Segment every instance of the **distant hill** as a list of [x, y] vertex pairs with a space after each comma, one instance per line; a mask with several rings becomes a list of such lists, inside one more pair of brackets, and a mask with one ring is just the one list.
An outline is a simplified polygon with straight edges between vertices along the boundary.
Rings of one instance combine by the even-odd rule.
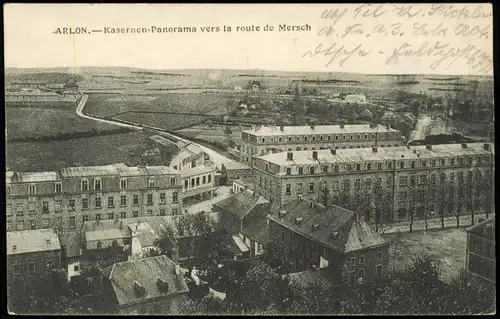
[[70, 80], [77, 82], [84, 80], [83, 75], [64, 72], [33, 72], [27, 73], [23, 72], [21, 73], [15, 72], [10, 73], [5, 73], [5, 82], [24, 81], [38, 81], [45, 82], [50, 84], [55, 83], [66, 83]]

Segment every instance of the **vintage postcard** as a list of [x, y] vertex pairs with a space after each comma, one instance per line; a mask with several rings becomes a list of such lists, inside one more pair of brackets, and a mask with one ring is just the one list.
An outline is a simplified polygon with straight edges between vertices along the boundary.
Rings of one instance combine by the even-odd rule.
[[7, 306], [10, 314], [46, 314], [275, 315], [326, 314], [337, 315], [496, 314], [495, 168], [492, 3], [392, 4], [9, 4], [4, 5], [5, 63]]

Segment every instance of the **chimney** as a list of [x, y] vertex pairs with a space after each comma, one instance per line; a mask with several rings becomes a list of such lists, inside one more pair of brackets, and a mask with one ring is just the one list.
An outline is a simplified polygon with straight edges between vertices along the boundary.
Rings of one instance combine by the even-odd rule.
[[426, 145], [426, 149], [428, 150], [432, 150], [432, 145]]
[[313, 124], [310, 125], [310, 126], [313, 131], [315, 129], [315, 125]]
[[289, 161], [293, 161], [293, 153], [291, 152], [287, 152], [287, 160]]
[[467, 149], [467, 144], [465, 143], [463, 143], [461, 144], [462, 148]]
[[79, 249], [79, 255], [82, 256], [83, 254], [83, 249]]
[[169, 289], [169, 287], [168, 283], [161, 279], [162, 278], [157, 278], [156, 283], [158, 288], [160, 292], [165, 293], [167, 293]]
[[386, 126], [389, 131], [391, 128], [391, 124], [387, 124], [387, 126]]
[[317, 151], [313, 151], [312, 153], [313, 159], [317, 160], [318, 156], [318, 155]]
[[341, 123], [340, 126], [341, 129], [344, 129], [345, 128], [345, 124], [343, 123]]
[[316, 230], [319, 226], [319, 224], [317, 223], [312, 225], [312, 230]]
[[302, 224], [303, 218], [304, 217], [296, 217], [295, 219], [295, 223], [298, 227], [299, 226]]
[[286, 215], [287, 211], [285, 210], [280, 210], [279, 213], [279, 218], [281, 219]]
[[332, 155], [336, 155], [336, 149], [331, 149], [331, 153]]
[[284, 126], [282, 125], [280, 125], [280, 131], [283, 132], [284, 130]]
[[372, 151], [375, 153], [379, 152], [378, 151], [378, 148], [376, 147], [372, 147]]
[[490, 144], [489, 143], [485, 143], [483, 147], [484, 147], [484, 150], [489, 151], [490, 151]]
[[370, 123], [370, 128], [372, 129], [376, 128], [377, 124], [373, 123]]
[[416, 148], [415, 150], [414, 148], [413, 153], [415, 153], [416, 155], [417, 151]]
[[404, 154], [403, 155], [402, 153], [401, 158], [404, 158]]

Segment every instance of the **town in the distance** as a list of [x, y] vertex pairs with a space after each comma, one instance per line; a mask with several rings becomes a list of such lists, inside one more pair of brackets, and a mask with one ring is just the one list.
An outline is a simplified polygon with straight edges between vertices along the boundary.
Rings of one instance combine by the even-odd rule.
[[490, 314], [496, 312], [495, 165], [493, 77], [418, 75], [377, 75], [246, 70], [147, 70], [113, 67], [85, 67], [74, 69], [5, 69], [6, 164], [6, 266], [8, 309], [11, 314], [352, 314]]

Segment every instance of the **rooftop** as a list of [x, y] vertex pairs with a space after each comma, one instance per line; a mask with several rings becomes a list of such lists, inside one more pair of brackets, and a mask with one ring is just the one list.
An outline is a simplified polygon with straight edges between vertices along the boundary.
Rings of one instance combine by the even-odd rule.
[[241, 178], [233, 181], [233, 183], [238, 183], [240, 185], [244, 186], [248, 188], [252, 188], [253, 186], [254, 181], [253, 178], [249, 177], [245, 177], [247, 178]]
[[7, 178], [7, 183], [16, 182], [25, 182], [29, 183], [44, 182], [50, 182], [59, 181], [60, 179], [56, 171], [48, 171], [46, 172], [31, 172], [23, 173], [11, 172], [7, 172], [6, 176]]
[[60, 250], [61, 248], [58, 236], [52, 229], [39, 229], [35, 230], [31, 230], [7, 232], [7, 255], [12, 255], [28, 253], [33, 253], [47, 251]]
[[268, 222], [267, 218], [264, 218], [257, 221], [256, 221], [249, 226], [240, 231], [245, 236], [257, 242], [262, 245], [269, 243], [269, 233]]
[[188, 177], [203, 174], [214, 172], [217, 170], [217, 167], [211, 163], [207, 162], [205, 164], [190, 168], [184, 169], [181, 172], [181, 177]]
[[257, 196], [252, 193], [248, 191], [243, 191], [233, 195], [219, 202], [212, 205], [221, 209], [225, 212], [232, 214], [240, 218], [242, 218], [252, 210], [255, 206], [265, 204], [269, 204], [269, 201], [264, 198], [260, 196]]
[[[287, 152], [283, 152], [264, 155], [257, 158], [274, 164], [287, 166], [300, 165], [308, 165], [338, 163], [348, 163], [366, 161], [381, 161], [405, 159], [421, 159], [441, 157], [475, 156], [480, 155], [490, 155], [494, 150], [493, 144], [490, 144], [491, 152], [484, 149], [484, 143], [468, 143], [467, 148], [463, 148], [461, 144], [448, 144], [432, 145], [431, 150], [427, 149], [425, 145], [413, 146], [390, 147], [378, 148], [376, 152], [371, 148], [339, 149], [335, 150], [335, 155], [331, 154], [331, 150], [301, 151], [293, 151], [293, 160], [287, 160]], [[317, 159], [313, 159], [313, 152], [317, 152]]]
[[103, 176], [115, 175], [124, 177], [135, 176], [169, 175], [179, 173], [168, 166], [132, 166], [130, 167], [122, 163], [115, 164], [100, 166], [86, 166], [65, 168], [61, 169], [61, 176], [66, 177], [80, 177]]
[[[176, 266], [174, 262], [165, 256], [153, 257], [133, 260], [114, 264], [107, 268], [103, 269], [102, 273], [110, 281], [117, 300], [120, 306], [144, 302], [151, 299], [170, 296], [178, 294], [187, 293], [189, 290], [182, 273], [176, 274], [175, 270]], [[158, 279], [167, 284], [168, 290], [164, 291], [158, 286]], [[136, 282], [143, 289], [144, 295], [138, 294], [135, 287]]]
[[369, 124], [355, 124], [349, 125], [345, 124], [343, 129], [340, 125], [318, 125], [314, 126], [314, 130], [311, 126], [284, 126], [282, 132], [280, 127], [266, 126], [257, 127], [257, 130], [248, 130], [242, 131], [251, 135], [260, 136], [269, 136], [292, 135], [313, 135], [322, 134], [326, 135], [331, 134], [354, 133], [371, 133], [399, 132], [399, 131], [380, 124], [374, 127]]
[[302, 287], [306, 287], [311, 284], [316, 283], [321, 285], [325, 287], [329, 287], [333, 286], [336, 278], [330, 274], [331, 270], [326, 268], [321, 269], [313, 270], [308, 270], [300, 272], [283, 275], [283, 277], [287, 277], [296, 284]]
[[474, 234], [489, 238], [494, 240], [495, 238], [495, 217], [487, 219], [486, 219], [474, 225], [467, 228], [466, 231]]
[[76, 257], [80, 255], [80, 249], [82, 248], [81, 235], [80, 233], [76, 232], [69, 232], [66, 238], [66, 256], [69, 258]]
[[226, 170], [238, 170], [247, 169], [249, 170], [252, 169], [248, 166], [239, 162], [233, 161], [231, 162], [227, 162], [222, 164], [223, 168], [224, 166]]
[[166, 138], [159, 135], [153, 135], [148, 138], [162, 145], [169, 146], [175, 145], [175, 142], [171, 140]]
[[307, 200], [295, 199], [282, 206], [280, 216], [270, 214], [269, 218], [279, 224], [297, 233], [330, 247], [335, 250], [342, 252], [344, 251], [348, 239], [351, 226], [354, 221], [354, 214], [352, 211], [333, 205], [326, 208], [319, 204], [315, 204]]
[[345, 247], [345, 252], [349, 252], [353, 251], [362, 250], [370, 247], [381, 246], [388, 244], [388, 242], [378, 233], [364, 221], [361, 220], [352, 224], [349, 234]]

